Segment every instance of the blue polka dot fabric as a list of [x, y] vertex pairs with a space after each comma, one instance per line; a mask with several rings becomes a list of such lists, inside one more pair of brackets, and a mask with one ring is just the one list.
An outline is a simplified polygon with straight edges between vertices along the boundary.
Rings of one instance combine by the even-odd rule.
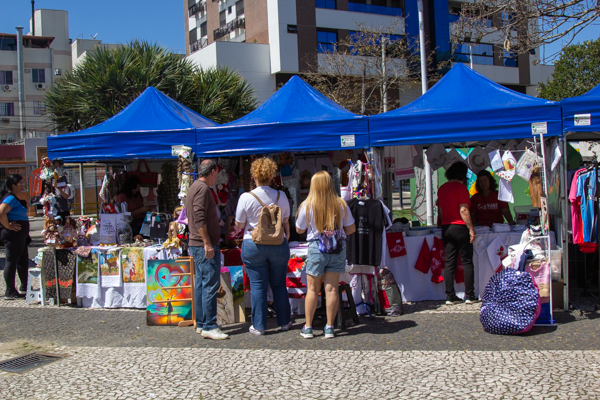
[[532, 327], [540, 313], [541, 305], [538, 290], [532, 277], [528, 272], [520, 271], [510, 268], [506, 268], [492, 276], [486, 287], [482, 299], [480, 320], [486, 332], [494, 334], [514, 334], [526, 332]]

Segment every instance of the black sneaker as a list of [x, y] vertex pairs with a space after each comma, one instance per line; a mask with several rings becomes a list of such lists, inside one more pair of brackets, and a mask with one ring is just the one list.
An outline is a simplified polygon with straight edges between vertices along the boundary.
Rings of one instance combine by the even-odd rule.
[[465, 300], [465, 304], [475, 304], [480, 302], [480, 300], [476, 297], [467, 297]]
[[14, 293], [10, 291], [6, 291], [4, 297], [5, 300], [15, 300], [16, 297]]
[[451, 295], [453, 296], [447, 296], [446, 305], [451, 305], [458, 304], [463, 302], [463, 299], [462, 299], [455, 295]]
[[22, 299], [26, 298], [26, 293], [22, 293], [16, 292], [15, 294], [14, 292], [14, 297], [18, 299]]

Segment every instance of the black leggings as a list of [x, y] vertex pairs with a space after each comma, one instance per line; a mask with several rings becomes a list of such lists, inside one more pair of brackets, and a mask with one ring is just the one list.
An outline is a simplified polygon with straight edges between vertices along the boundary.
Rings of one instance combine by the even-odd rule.
[[464, 225], [442, 225], [442, 235], [445, 246], [445, 263], [444, 278], [447, 297], [455, 295], [454, 283], [455, 277], [455, 271], [457, 267], [457, 255], [460, 254], [464, 271], [465, 285], [465, 294], [467, 299], [474, 299], [474, 276], [473, 253], [473, 246], [470, 242], [470, 236], [468, 228]]
[[21, 283], [21, 289], [26, 288], [27, 284], [29, 260], [27, 239], [29, 235], [29, 221], [12, 221], [21, 225], [20, 231], [13, 231], [3, 228], [1, 229], [0, 238], [4, 243], [6, 251], [6, 262], [4, 270], [4, 277], [6, 284], [6, 293], [16, 293], [15, 280], [15, 276], [17, 272]]

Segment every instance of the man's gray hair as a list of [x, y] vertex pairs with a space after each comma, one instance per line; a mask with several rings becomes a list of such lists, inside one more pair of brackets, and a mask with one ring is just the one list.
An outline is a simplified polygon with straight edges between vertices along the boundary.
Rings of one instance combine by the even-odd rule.
[[217, 170], [217, 165], [215, 161], [211, 159], [204, 159], [206, 160], [202, 161], [199, 167], [198, 174], [199, 177], [207, 177], [213, 170]]

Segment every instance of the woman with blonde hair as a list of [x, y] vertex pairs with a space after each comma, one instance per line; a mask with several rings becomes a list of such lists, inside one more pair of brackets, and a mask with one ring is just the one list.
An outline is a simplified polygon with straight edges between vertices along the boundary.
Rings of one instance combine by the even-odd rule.
[[331, 177], [327, 171], [319, 171], [312, 177], [309, 195], [299, 208], [296, 221], [296, 227], [299, 234], [307, 231], [307, 240], [309, 244], [306, 266], [307, 278], [307, 292], [305, 303], [306, 322], [300, 333], [305, 338], [313, 338], [312, 322], [317, 306], [317, 299], [323, 281], [325, 285], [327, 316], [327, 323], [324, 330], [325, 338], [334, 338], [333, 324], [338, 312], [339, 301], [338, 294], [339, 274], [345, 271], [346, 261], [346, 235], [352, 234], [355, 230], [354, 220], [350, 211], [344, 200], [339, 197], [335, 191]]
[[[251, 166], [251, 174], [257, 186], [250, 192], [241, 194], [236, 211], [236, 228], [245, 229], [242, 247], [242, 259], [248, 276], [250, 280], [252, 307], [252, 325], [249, 329], [250, 333], [257, 335], [265, 335], [268, 312], [267, 292], [269, 284], [273, 294], [274, 308], [278, 324], [283, 332], [290, 329], [292, 325], [290, 319], [291, 313], [286, 284], [287, 267], [290, 256], [289, 246], [287, 240], [290, 231], [289, 224], [290, 208], [288, 200], [285, 194], [269, 187], [277, 171], [277, 165], [271, 159], [261, 158], [254, 161]], [[263, 206], [275, 205], [281, 210], [282, 226], [285, 236], [281, 244], [256, 244], [253, 239], [253, 232], [258, 226]]]

